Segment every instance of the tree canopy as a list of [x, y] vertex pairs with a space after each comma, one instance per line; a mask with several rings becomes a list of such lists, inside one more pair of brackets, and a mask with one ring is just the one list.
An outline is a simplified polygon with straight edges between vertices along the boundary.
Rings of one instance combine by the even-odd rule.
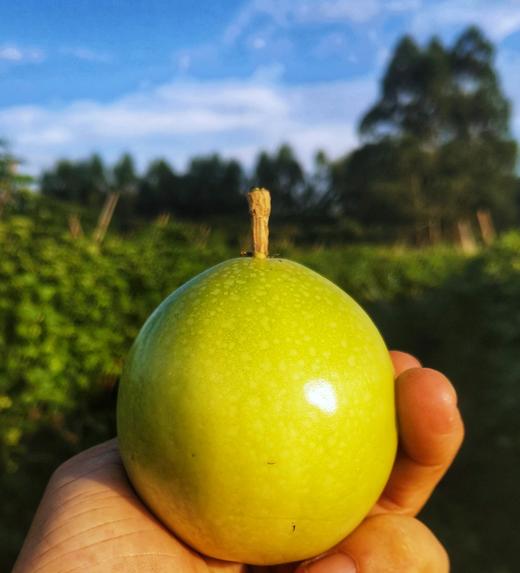
[[89, 206], [100, 205], [108, 191], [120, 192], [118, 211], [126, 217], [153, 217], [163, 213], [194, 219], [231, 216], [244, 208], [244, 191], [251, 185], [268, 187], [272, 193], [275, 216], [287, 220], [327, 219], [330, 226], [356, 229], [355, 236], [385, 239], [405, 238], [420, 242], [451, 233], [460, 221], [475, 219], [475, 212], [488, 211], [499, 227], [506, 227], [516, 220], [520, 201], [517, 171], [517, 146], [510, 132], [511, 105], [502, 90], [495, 66], [495, 51], [491, 42], [474, 26], [463, 31], [450, 46], [435, 37], [421, 46], [410, 36], [405, 36], [397, 43], [381, 80], [379, 97], [361, 119], [359, 126], [361, 145], [344, 157], [331, 163], [323, 153], [318, 153], [313, 167], [306, 170], [288, 144], [283, 144], [273, 151], [261, 151], [249, 171], [234, 159], [224, 159], [218, 154], [194, 157], [180, 173], [164, 158], [153, 160], [142, 174], [138, 174], [132, 157], [126, 153], [111, 167], [106, 166], [98, 155], [79, 161], [62, 160], [43, 174], [40, 185], [43, 194]]
[[335, 165], [335, 185], [345, 213], [367, 224], [406, 226], [419, 235], [434, 226], [447, 228], [458, 220], [472, 217], [478, 209], [487, 209], [501, 222], [508, 223], [515, 212], [515, 199], [517, 146], [510, 133], [511, 106], [502, 91], [494, 64], [494, 47], [476, 27], [470, 27], [461, 34], [450, 47], [435, 38], [422, 48], [409, 36], [402, 38], [397, 45], [382, 80], [379, 98], [361, 120], [359, 127], [363, 145]]

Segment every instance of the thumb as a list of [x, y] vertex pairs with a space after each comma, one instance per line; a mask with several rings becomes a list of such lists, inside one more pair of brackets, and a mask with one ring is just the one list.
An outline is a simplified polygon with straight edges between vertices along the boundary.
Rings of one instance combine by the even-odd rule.
[[393, 514], [381, 514], [366, 519], [356, 530], [329, 553], [314, 561], [301, 564], [295, 573], [449, 573], [449, 561], [446, 551], [430, 530], [415, 518]]

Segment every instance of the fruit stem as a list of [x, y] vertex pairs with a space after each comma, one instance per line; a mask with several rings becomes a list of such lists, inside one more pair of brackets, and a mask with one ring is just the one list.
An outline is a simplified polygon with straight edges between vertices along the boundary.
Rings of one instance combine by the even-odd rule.
[[249, 209], [252, 219], [251, 223], [252, 227], [253, 255], [256, 258], [266, 258], [268, 255], [269, 229], [268, 224], [271, 207], [271, 201], [269, 191], [263, 188], [256, 187], [249, 191], [248, 196]]

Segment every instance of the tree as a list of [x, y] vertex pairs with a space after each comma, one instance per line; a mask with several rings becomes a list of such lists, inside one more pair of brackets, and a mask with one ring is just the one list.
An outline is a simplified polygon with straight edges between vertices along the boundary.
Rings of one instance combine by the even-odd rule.
[[103, 160], [99, 154], [93, 154], [85, 163], [83, 166], [84, 172], [89, 185], [91, 186], [93, 195], [102, 196], [107, 193], [109, 185], [108, 180], [108, 175]]
[[32, 177], [19, 172], [18, 169], [21, 161], [11, 153], [7, 141], [0, 138], [0, 216], [2, 215], [6, 206], [18, 203], [22, 198], [22, 191], [26, 190], [33, 181]]
[[182, 214], [191, 217], [210, 215], [232, 214], [244, 210], [245, 200], [243, 193], [244, 187], [244, 175], [240, 164], [234, 160], [223, 160], [217, 153], [206, 157], [196, 157], [190, 161], [185, 177], [184, 193], [179, 199], [178, 206]]
[[106, 169], [100, 155], [94, 154], [88, 160], [79, 161], [59, 160], [52, 169], [43, 172], [40, 183], [40, 187], [42, 194], [63, 200], [75, 202], [87, 206], [99, 206], [103, 202], [109, 187]]
[[378, 141], [386, 137], [397, 138], [405, 136], [415, 139], [425, 145], [435, 145], [443, 136], [447, 111], [447, 100], [450, 94], [450, 78], [449, 59], [445, 49], [437, 38], [433, 38], [423, 51], [410, 36], [405, 36], [398, 44], [383, 79], [381, 87], [381, 97], [360, 121], [360, 133], [370, 142]]
[[9, 152], [7, 144], [4, 140], [0, 139], [0, 217], [2, 214], [5, 207], [11, 199], [13, 187], [13, 158]]
[[238, 210], [243, 210], [245, 200], [242, 194], [244, 186], [244, 177], [242, 169], [238, 162], [233, 160], [223, 160], [219, 155], [216, 154], [204, 157], [197, 157], [191, 160], [185, 173], [181, 175], [175, 173], [165, 160], [154, 161], [149, 167], [139, 185], [138, 200], [139, 212], [148, 215], [154, 215], [167, 211], [181, 217], [194, 218], [211, 215], [231, 214]]
[[510, 126], [511, 107], [501, 90], [494, 64], [494, 49], [491, 43], [485, 39], [479, 30], [472, 27], [460, 36], [449, 53], [454, 85], [450, 108], [449, 125], [452, 136], [439, 150], [439, 162], [444, 192], [443, 198], [455, 213], [457, 204], [461, 205], [461, 217], [480, 209], [489, 209], [502, 222], [507, 222], [514, 212], [515, 167], [517, 155], [517, 145], [511, 137]]
[[413, 229], [417, 240], [434, 226], [449, 226], [459, 219], [473, 216], [477, 209], [489, 209], [502, 223], [506, 223], [514, 210], [514, 171], [516, 156], [516, 145], [510, 134], [510, 105], [501, 90], [494, 64], [494, 48], [477, 28], [471, 26], [459, 36], [451, 47], [446, 47], [435, 37], [423, 49], [409, 36], [404, 37], [397, 45], [382, 81], [380, 98], [360, 121], [360, 133], [365, 144], [335, 166], [334, 186], [346, 214], [357, 216], [367, 224], [371, 219], [382, 224], [401, 224]]
[[139, 177], [136, 170], [133, 158], [129, 153], [124, 153], [112, 168], [110, 179], [113, 190], [119, 194], [119, 199], [117, 207], [117, 217], [123, 229], [127, 229], [136, 213], [137, 194], [139, 182]]
[[6, 141], [0, 138], [0, 185], [2, 190], [7, 186], [10, 179], [11, 171], [12, 156], [9, 152], [8, 146]]
[[127, 153], [124, 153], [112, 169], [112, 177], [113, 185], [118, 192], [125, 193], [133, 193], [137, 191], [138, 176], [136, 172], [134, 161], [131, 155]]
[[298, 199], [302, 215], [306, 215], [315, 218], [328, 218], [336, 207], [334, 194], [331, 192], [332, 174], [332, 165], [324, 151], [320, 150], [316, 152], [311, 172], [305, 175], [305, 182], [303, 191]]
[[138, 212], [150, 216], [154, 216], [166, 211], [172, 211], [175, 206], [175, 201], [174, 196], [178, 191], [181, 184], [181, 177], [175, 173], [166, 160], [159, 159], [152, 162], [149, 166], [145, 174], [141, 179], [139, 185], [137, 202]]
[[254, 185], [268, 188], [271, 192], [273, 202], [276, 206], [276, 211], [285, 215], [297, 212], [301, 203], [301, 197], [305, 187], [305, 174], [292, 149], [289, 145], [283, 143], [273, 155], [263, 152], [258, 156], [254, 173]]

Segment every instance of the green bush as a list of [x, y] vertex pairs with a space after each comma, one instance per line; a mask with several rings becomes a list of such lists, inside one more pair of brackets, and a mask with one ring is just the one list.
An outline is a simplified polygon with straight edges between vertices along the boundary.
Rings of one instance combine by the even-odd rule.
[[[0, 491], [0, 570], [8, 570], [18, 551], [46, 481], [54, 468], [71, 454], [114, 435], [115, 386], [128, 348], [146, 317], [169, 292], [205, 268], [234, 254], [221, 237], [202, 228], [174, 223], [143, 228], [130, 238], [110, 234], [100, 249], [89, 238], [72, 239], [65, 229], [66, 214], [56, 205], [38, 203], [31, 206], [30, 216], [11, 213], [0, 225]], [[457, 387], [467, 427], [467, 441], [458, 460], [423, 515], [450, 550], [454, 571], [514, 572], [515, 555], [512, 536], [520, 504], [515, 485], [520, 482], [520, 468], [512, 462], [520, 455], [519, 389], [520, 368], [520, 234], [511, 234], [471, 258], [446, 247], [417, 251], [378, 247], [348, 247], [306, 250], [290, 249], [283, 254], [307, 265], [335, 281], [365, 306], [382, 330], [390, 346], [415, 352], [427, 365], [446, 371]]]

